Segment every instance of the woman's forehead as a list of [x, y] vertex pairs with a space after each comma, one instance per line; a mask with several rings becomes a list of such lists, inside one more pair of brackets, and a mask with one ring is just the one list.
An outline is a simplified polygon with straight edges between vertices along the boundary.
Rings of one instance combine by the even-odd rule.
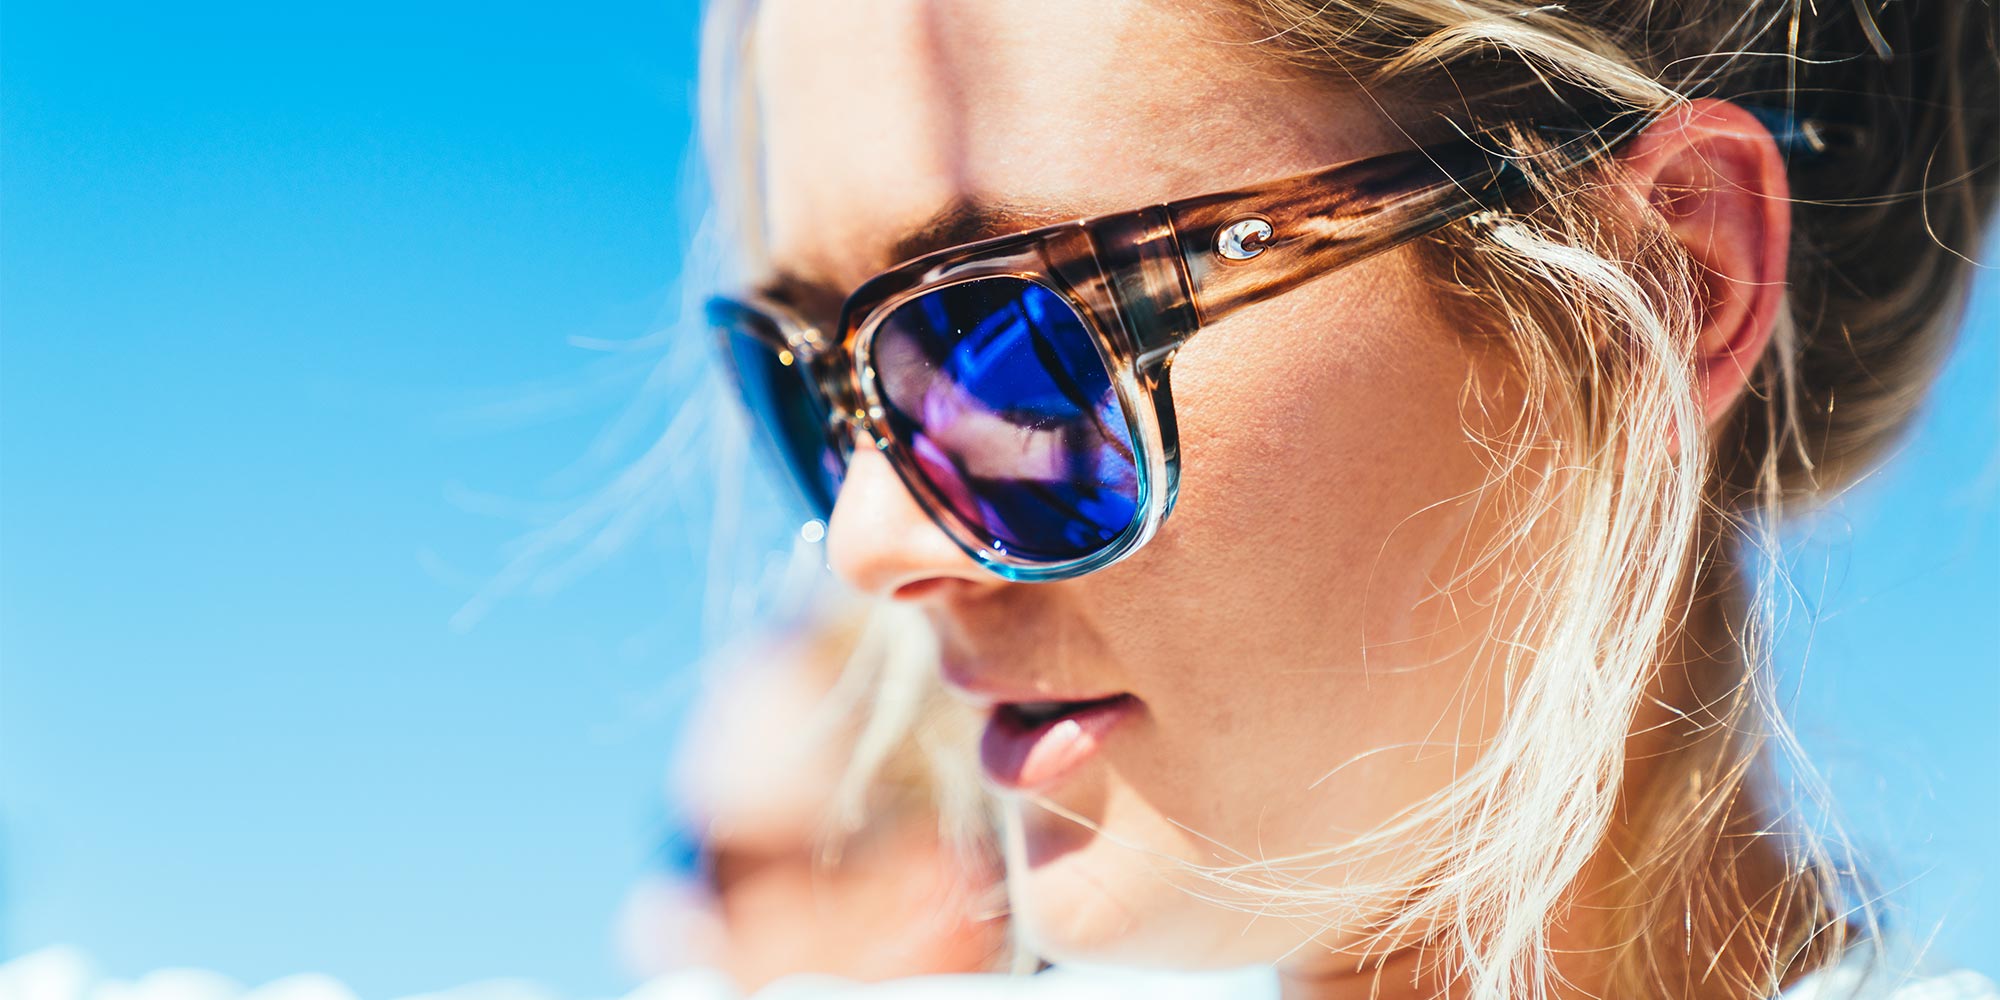
[[1021, 215], [1107, 212], [1220, 189], [1399, 144], [1369, 105], [1292, 73], [1257, 47], [1233, 38], [1219, 22], [1193, 17], [1172, 5], [1120, 0], [941, 0], [773, 0], [762, 5], [752, 39], [757, 116], [764, 157], [761, 191], [773, 262], [785, 270], [831, 281], [855, 282], [895, 262], [909, 235], [960, 206], [1009, 206]]

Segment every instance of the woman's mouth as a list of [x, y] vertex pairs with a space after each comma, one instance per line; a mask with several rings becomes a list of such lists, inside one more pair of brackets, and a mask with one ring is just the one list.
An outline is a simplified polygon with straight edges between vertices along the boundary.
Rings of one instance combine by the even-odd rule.
[[1142, 703], [1128, 693], [1080, 701], [1001, 702], [993, 707], [981, 739], [981, 764], [991, 782], [1008, 790], [1026, 791], [1050, 784], [1093, 755], [1104, 736], [1122, 720], [1138, 711]]

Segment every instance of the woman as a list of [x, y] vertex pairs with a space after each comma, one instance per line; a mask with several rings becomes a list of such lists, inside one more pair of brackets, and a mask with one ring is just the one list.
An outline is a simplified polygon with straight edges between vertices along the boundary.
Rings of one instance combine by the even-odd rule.
[[1860, 475], [1910, 414], [1952, 333], [1969, 265], [1992, 213], [2000, 132], [1993, 7], [1980, 3], [1406, 0], [940, 3], [773, 0], [712, 19], [709, 125], [741, 281], [710, 307], [746, 396], [825, 528], [832, 569], [855, 588], [923, 616], [947, 685], [988, 713], [979, 754], [1003, 817], [1013, 927], [1027, 955], [1180, 969], [1274, 964], [1287, 997], [1756, 997], [1845, 986], [1876, 949], [1863, 899], [1767, 773], [1781, 739], [1750, 558], [1787, 515]]

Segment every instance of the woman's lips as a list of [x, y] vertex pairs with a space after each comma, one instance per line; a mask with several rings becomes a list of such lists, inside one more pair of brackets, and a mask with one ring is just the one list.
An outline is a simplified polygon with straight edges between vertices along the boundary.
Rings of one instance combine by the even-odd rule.
[[1017, 791], [1036, 789], [1052, 783], [1092, 755], [1108, 732], [1126, 717], [1137, 712], [1141, 703], [1132, 695], [1122, 694], [1088, 701], [1068, 702], [1002, 703], [993, 708], [981, 738], [981, 764], [988, 778], [1000, 787]]

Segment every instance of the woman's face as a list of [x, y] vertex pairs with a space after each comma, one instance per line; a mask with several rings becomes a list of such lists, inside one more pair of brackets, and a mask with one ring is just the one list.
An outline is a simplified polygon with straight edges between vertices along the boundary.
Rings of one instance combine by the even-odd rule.
[[[1051, 584], [1008, 583], [979, 569], [923, 515], [878, 452], [860, 446], [829, 527], [834, 569], [863, 590], [922, 606], [941, 636], [947, 681], [981, 704], [1132, 695], [1107, 731], [1032, 789], [1003, 788], [1013, 916], [1029, 943], [1047, 957], [1207, 967], [1326, 954], [1300, 942], [1351, 943], [1393, 903], [1415, 835], [1393, 837], [1372, 856], [1277, 873], [1273, 881], [1368, 890], [1365, 906], [1331, 914], [1243, 913], [1231, 892], [1188, 875], [1184, 866], [1277, 861], [1348, 842], [1448, 784], [1493, 730], [1501, 701], [1487, 638], [1506, 631], [1517, 591], [1492, 584], [1510, 557], [1494, 545], [1516, 488], [1495, 480], [1491, 448], [1520, 405], [1503, 363], [1444, 308], [1444, 285], [1408, 249], [1374, 258], [1203, 329], [1172, 365], [1184, 469], [1178, 505], [1157, 536], [1128, 560], [1087, 577]], [[820, 289], [798, 304], [827, 325], [842, 294], [908, 255], [988, 233], [931, 225], [944, 209], [987, 211], [1004, 231], [1216, 191], [1412, 145], [1367, 95], [1289, 73], [1248, 37], [1163, 3], [1055, 0], [931, 3], [914, 0], [773, 0], [764, 4], [753, 37], [757, 113], [766, 156], [761, 195], [772, 267]]]

